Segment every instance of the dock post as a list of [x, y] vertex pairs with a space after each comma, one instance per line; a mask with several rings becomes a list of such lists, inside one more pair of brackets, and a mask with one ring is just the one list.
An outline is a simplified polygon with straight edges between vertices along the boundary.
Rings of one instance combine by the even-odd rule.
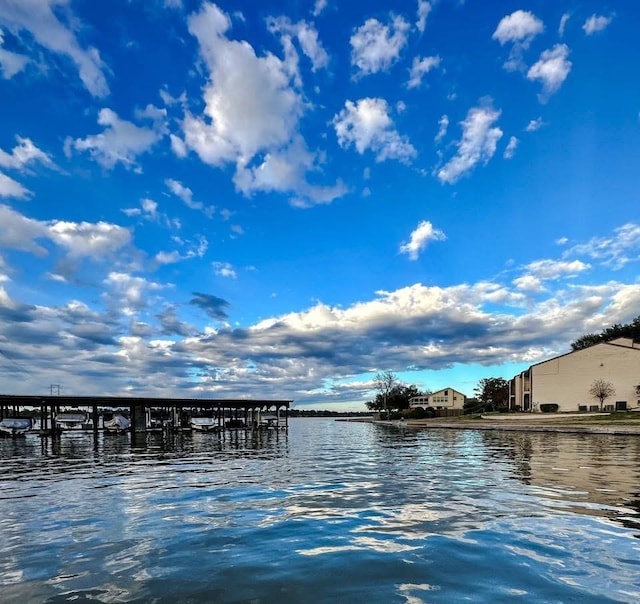
[[92, 411], [93, 429], [94, 434], [97, 434], [98, 430], [99, 417], [98, 414], [98, 409], [97, 405], [93, 405], [92, 407]]

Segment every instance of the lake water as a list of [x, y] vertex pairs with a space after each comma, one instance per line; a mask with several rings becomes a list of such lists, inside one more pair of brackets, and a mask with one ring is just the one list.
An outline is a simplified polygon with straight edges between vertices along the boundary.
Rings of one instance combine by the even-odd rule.
[[0, 599], [3, 603], [112, 602], [374, 603], [469, 602], [640, 602], [640, 437], [409, 429], [320, 419], [291, 419], [289, 430], [255, 434], [144, 436], [132, 444], [129, 435], [64, 434], [53, 442], [30, 434], [24, 439], [0, 441]]

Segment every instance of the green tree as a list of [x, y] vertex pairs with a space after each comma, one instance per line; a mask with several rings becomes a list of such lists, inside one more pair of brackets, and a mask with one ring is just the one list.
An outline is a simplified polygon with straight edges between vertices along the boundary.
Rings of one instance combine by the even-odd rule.
[[616, 391], [612, 383], [600, 378], [593, 381], [589, 390], [589, 394], [595, 399], [599, 400], [601, 412], [603, 409], [604, 401], [609, 397], [614, 395]]
[[365, 403], [368, 409], [372, 411], [400, 411], [408, 408], [410, 399], [415, 396], [419, 396], [421, 393], [415, 385], [407, 385], [399, 381], [395, 375], [391, 372], [386, 372], [377, 374], [374, 382], [377, 391], [378, 391], [373, 401], [369, 401]]
[[636, 341], [640, 341], [640, 315], [627, 324], [615, 324], [602, 330], [600, 334], [587, 334], [580, 337], [571, 343], [572, 351], [580, 350], [603, 342], [607, 342], [622, 337], [630, 338]]
[[483, 378], [474, 390], [479, 403], [479, 411], [487, 411], [506, 410], [508, 406], [509, 389], [508, 382], [502, 378]]
[[602, 337], [598, 334], [585, 334], [570, 344], [573, 351], [581, 350], [602, 342]]

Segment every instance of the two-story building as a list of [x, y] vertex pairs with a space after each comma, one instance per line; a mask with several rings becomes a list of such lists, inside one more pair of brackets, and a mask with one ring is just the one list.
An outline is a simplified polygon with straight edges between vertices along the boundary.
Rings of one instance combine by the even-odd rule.
[[640, 343], [635, 343], [631, 338], [620, 338], [565, 354], [533, 365], [510, 380], [509, 405], [511, 409], [519, 408], [524, 411], [537, 411], [549, 409], [548, 405], [558, 405], [557, 410], [562, 412], [595, 411], [600, 410], [600, 404], [589, 392], [595, 380], [601, 379], [611, 384], [616, 393], [605, 401], [604, 409], [608, 411], [623, 410], [640, 407]]
[[462, 409], [466, 398], [464, 394], [451, 388], [446, 388], [432, 393], [414, 397], [411, 398], [409, 404], [411, 408], [421, 407], [426, 409], [430, 407], [436, 409]]

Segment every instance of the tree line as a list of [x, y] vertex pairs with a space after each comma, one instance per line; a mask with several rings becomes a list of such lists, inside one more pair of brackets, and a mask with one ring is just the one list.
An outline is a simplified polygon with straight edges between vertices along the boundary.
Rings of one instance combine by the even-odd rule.
[[630, 338], [635, 341], [640, 341], [640, 316], [638, 316], [627, 324], [614, 324], [604, 329], [598, 334], [596, 333], [586, 334], [580, 337], [570, 344], [573, 351], [580, 350], [601, 343], [607, 342], [621, 337]]

